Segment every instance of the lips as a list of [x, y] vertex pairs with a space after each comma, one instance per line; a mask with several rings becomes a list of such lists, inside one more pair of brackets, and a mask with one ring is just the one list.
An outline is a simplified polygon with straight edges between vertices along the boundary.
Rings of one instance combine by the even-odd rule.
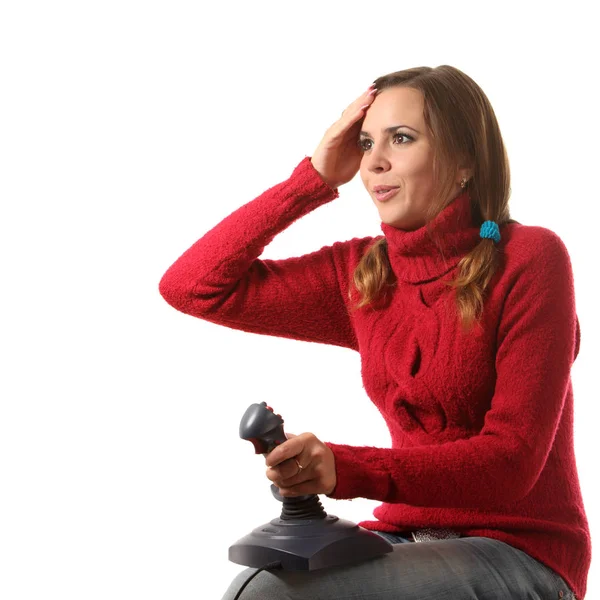
[[394, 196], [399, 190], [399, 187], [379, 186], [375, 186], [373, 189], [375, 196], [378, 201], [383, 202]]
[[377, 193], [378, 192], [384, 191], [388, 191], [392, 189], [398, 189], [399, 186], [397, 186], [377, 185], [373, 187], [373, 192]]

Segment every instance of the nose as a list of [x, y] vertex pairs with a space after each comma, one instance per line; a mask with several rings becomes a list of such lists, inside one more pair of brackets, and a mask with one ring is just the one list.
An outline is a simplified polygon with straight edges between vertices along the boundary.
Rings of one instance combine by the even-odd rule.
[[363, 160], [365, 161], [367, 170], [374, 173], [379, 173], [387, 171], [391, 168], [391, 164], [386, 154], [385, 147], [381, 144], [376, 144], [367, 154], [363, 155]]

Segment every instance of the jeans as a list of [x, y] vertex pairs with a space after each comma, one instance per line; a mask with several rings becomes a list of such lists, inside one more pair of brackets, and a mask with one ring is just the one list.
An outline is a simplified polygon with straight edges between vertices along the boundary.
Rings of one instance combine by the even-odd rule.
[[[574, 600], [573, 593], [558, 574], [526, 553], [498, 540], [481, 537], [467, 537], [415, 543], [411, 539], [400, 535], [376, 532], [394, 545], [393, 552], [364, 562], [312, 571], [286, 571], [278, 569], [261, 572], [249, 582], [238, 600], [475, 600]], [[223, 600], [233, 600], [240, 587], [257, 569], [249, 567], [236, 576], [223, 596]]]

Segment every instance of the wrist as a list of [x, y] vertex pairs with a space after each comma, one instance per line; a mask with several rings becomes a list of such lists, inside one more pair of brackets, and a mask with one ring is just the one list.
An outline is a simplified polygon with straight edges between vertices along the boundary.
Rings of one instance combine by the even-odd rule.
[[340, 184], [336, 182], [330, 180], [325, 176], [322, 173], [314, 164], [312, 161], [312, 156], [310, 159], [310, 163], [313, 168], [319, 176], [322, 181], [333, 191], [337, 191]]

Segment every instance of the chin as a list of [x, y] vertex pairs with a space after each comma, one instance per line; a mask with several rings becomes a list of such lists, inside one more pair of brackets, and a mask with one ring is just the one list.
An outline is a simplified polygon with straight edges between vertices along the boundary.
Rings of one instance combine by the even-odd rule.
[[382, 222], [388, 225], [401, 230], [408, 231], [413, 231], [421, 227], [421, 225], [406, 219], [398, 218], [382, 218]]

